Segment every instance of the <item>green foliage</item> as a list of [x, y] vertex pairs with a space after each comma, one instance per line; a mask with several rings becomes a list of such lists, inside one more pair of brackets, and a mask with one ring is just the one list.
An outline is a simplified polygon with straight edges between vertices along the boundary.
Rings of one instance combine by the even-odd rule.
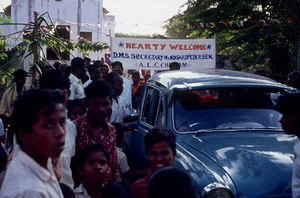
[[[0, 85], [4, 85], [8, 86], [10, 83], [9, 79], [13, 71], [18, 68], [22, 68], [23, 63], [25, 58], [33, 55], [36, 48], [37, 54], [36, 52], [37, 57], [30, 67], [30, 72], [36, 72], [41, 73], [43, 67], [50, 65], [43, 50], [43, 46], [53, 51], [58, 58], [61, 62], [65, 63], [65, 61], [60, 54], [62, 52], [67, 52], [74, 56], [69, 52], [72, 50], [77, 49], [81, 52], [94, 51], [101, 51], [109, 47], [104, 43], [92, 43], [86, 40], [81, 40], [77, 42], [66, 40], [60, 37], [57, 31], [59, 27], [56, 27], [53, 23], [48, 13], [43, 13], [45, 14], [40, 15], [35, 22], [31, 22], [27, 24], [23, 24], [11, 23], [11, 21], [0, 17], [0, 25], [21, 25], [25, 27], [22, 30], [14, 33], [5, 38], [0, 36], [0, 61], [4, 62], [0, 69]], [[7, 52], [5, 52], [6, 42], [12, 39], [20, 42], [19, 44], [14, 46], [10, 46], [14, 53], [12, 58], [8, 60]]]
[[[299, 49], [300, 41], [300, 4], [298, 0], [228, 0], [224, 1], [216, 0], [189, 0], [186, 4], [186, 10], [169, 19], [166, 27], [166, 33], [169, 38], [216, 38], [217, 48], [217, 54], [221, 56], [226, 57], [232, 62], [234, 68], [240, 70], [249, 70], [249, 68], [256, 68], [260, 65], [262, 69], [268, 68], [274, 76], [285, 75], [292, 70], [300, 67], [300, 53]], [[228, 28], [221, 23], [228, 22], [231, 22]], [[243, 27], [238, 23], [233, 23], [235, 21], [243, 21]], [[202, 23], [203, 27], [198, 25]]]

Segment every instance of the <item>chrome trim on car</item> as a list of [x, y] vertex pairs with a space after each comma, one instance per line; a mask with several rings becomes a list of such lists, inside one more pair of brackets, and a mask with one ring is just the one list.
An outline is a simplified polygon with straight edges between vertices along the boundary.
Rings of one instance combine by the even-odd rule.
[[228, 192], [231, 196], [232, 198], [232, 193], [230, 189], [224, 185], [218, 182], [214, 182], [212, 183], [211, 183], [204, 187], [201, 194], [201, 197], [205, 197], [206, 194], [216, 189], [222, 189], [228, 191]]

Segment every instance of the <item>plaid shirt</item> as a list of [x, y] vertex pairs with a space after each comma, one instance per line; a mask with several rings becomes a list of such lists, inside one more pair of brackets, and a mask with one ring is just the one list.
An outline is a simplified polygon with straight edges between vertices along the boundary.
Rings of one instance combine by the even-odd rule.
[[152, 171], [149, 171], [147, 175], [143, 178], [133, 183], [131, 187], [133, 195], [133, 198], [148, 198], [148, 186], [152, 173]]
[[104, 146], [107, 150], [109, 158], [108, 163], [108, 165], [110, 169], [108, 178], [107, 178], [105, 183], [107, 183], [113, 181], [118, 181], [119, 179], [118, 164], [117, 160], [116, 139], [116, 133], [115, 129], [112, 125], [107, 122], [105, 127], [94, 129], [96, 128], [92, 128], [88, 120], [87, 115], [85, 115], [75, 122], [75, 123], [77, 127], [77, 132], [76, 149], [76, 153], [79, 153], [86, 145], [91, 144], [100, 144]]

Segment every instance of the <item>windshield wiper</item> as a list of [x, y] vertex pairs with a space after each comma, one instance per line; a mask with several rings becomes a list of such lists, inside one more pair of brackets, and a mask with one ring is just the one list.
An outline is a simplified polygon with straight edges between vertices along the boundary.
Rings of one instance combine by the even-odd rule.
[[242, 130], [247, 131], [256, 131], [254, 130], [263, 131], [269, 130], [278, 131], [283, 131], [283, 129], [279, 127], [226, 127], [222, 128], [218, 128], [204, 129], [203, 129], [195, 131], [197, 133], [195, 134], [202, 133], [219, 132], [234, 131], [238, 131]]

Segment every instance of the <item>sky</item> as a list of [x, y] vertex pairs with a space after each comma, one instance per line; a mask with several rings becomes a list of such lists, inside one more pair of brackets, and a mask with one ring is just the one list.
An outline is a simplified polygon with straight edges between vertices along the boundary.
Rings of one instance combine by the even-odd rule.
[[[162, 27], [165, 21], [178, 13], [183, 8], [179, 8], [188, 0], [103, 0], [103, 6], [108, 10], [110, 15], [114, 15], [116, 24], [115, 29], [115, 33], [134, 34], [141, 34], [145, 35], [160, 34], [164, 34], [165, 31]], [[0, 13], [3, 8], [10, 4], [11, 0], [0, 0]]]

